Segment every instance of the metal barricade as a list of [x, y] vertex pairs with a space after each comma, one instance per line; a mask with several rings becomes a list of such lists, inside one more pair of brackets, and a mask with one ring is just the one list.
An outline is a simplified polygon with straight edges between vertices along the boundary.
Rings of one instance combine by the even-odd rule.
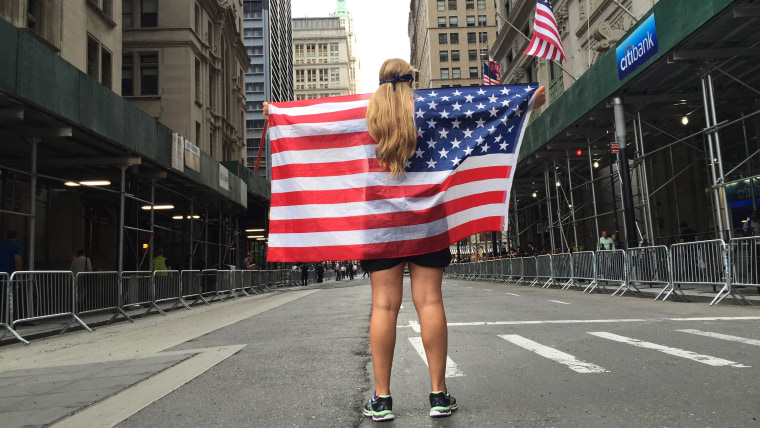
[[626, 261], [628, 281], [630, 285], [641, 285], [648, 284], [650, 288], [655, 285], [661, 285], [664, 287], [654, 299], [657, 300], [664, 295], [663, 301], [673, 294], [680, 299], [688, 301], [689, 300], [683, 292], [678, 288], [674, 287], [671, 279], [669, 261], [670, 260], [668, 247], [662, 246], [653, 246], [649, 247], [629, 248], [626, 252]]
[[154, 276], [153, 280], [154, 284], [154, 303], [169, 302], [174, 301], [174, 305], [170, 308], [173, 310], [180, 305], [184, 306], [186, 309], [190, 309], [189, 305], [182, 298], [181, 275], [179, 271], [171, 270], [158, 270], [153, 272]]
[[595, 282], [584, 291], [591, 293], [597, 289], [610, 293], [606, 286], [615, 283], [620, 283], [620, 285], [613, 295], [619, 291], [623, 290], [626, 286], [625, 258], [625, 254], [624, 250], [603, 250], [595, 252], [596, 275]]
[[514, 281], [517, 286], [523, 279], [523, 258], [517, 257], [510, 259], [510, 265], [511, 277], [508, 279]]
[[511, 259], [507, 258], [503, 258], [498, 261], [500, 273], [498, 281], [506, 283], [512, 278], [511, 271]]
[[723, 240], [711, 240], [697, 242], [681, 243], [672, 245], [670, 250], [672, 273], [672, 280], [675, 287], [686, 284], [699, 285], [711, 285], [716, 292], [719, 285], [721, 289], [709, 305], [713, 305], [723, 300], [727, 295], [731, 295], [742, 303], [748, 303], [742, 294], [737, 293], [731, 284], [728, 267], [728, 248]]
[[12, 321], [13, 299], [12, 287], [10, 285], [10, 276], [5, 272], [0, 272], [0, 328], [2, 328], [2, 334], [0, 335], [0, 339], [4, 338], [7, 333], [9, 332], [18, 340], [27, 345], [30, 343], [26, 340], [13, 329], [11, 325]]
[[205, 278], [200, 270], [183, 270], [181, 273], [181, 286], [182, 290], [181, 294], [184, 301], [189, 301], [192, 297], [192, 301], [188, 304], [191, 306], [200, 302], [206, 305], [210, 304], [203, 295], [204, 282]]
[[742, 294], [734, 287], [760, 287], [760, 241], [760, 237], [748, 237], [744, 238], [731, 239], [730, 246], [731, 287], [738, 295]]
[[563, 290], [569, 288], [574, 281], [573, 276], [573, 270], [572, 257], [570, 253], [561, 253], [551, 256], [552, 262], [552, 272], [554, 280]]
[[113, 311], [113, 316], [109, 322], [111, 322], [121, 314], [130, 321], [135, 322], [127, 314], [120, 305], [119, 288], [119, 274], [115, 271], [110, 272], [81, 272], [76, 275], [75, 280], [77, 292], [77, 299], [75, 313], [80, 316], [86, 314], [109, 311]]
[[537, 262], [536, 257], [523, 257], [522, 260], [523, 272], [523, 276], [524, 282], [528, 283], [527, 286], [533, 286], [540, 280], [537, 276]]
[[[552, 267], [552, 257], [549, 255], [541, 255], [537, 257], [537, 274], [538, 284], [541, 284], [542, 288], [547, 288], [553, 285], [554, 281]], [[542, 281], [545, 281], [542, 285]]]
[[596, 281], [596, 260], [594, 252], [590, 251], [583, 251], [572, 253], [573, 282], [569, 284], [565, 287], [568, 288], [574, 284], [580, 290], [585, 291], [583, 287], [585, 281], [586, 289], [593, 286]]
[[244, 270], [232, 270], [230, 275], [231, 283], [231, 288], [233, 293], [238, 296], [242, 295], [245, 296], [250, 296], [250, 294], [246, 291], [246, 287], [244, 285]]
[[147, 315], [154, 309], [162, 315], [166, 315], [162, 309], [155, 303], [155, 291], [152, 271], [123, 271], [120, 276], [120, 295], [122, 300], [121, 307], [126, 310], [138, 307], [146, 306], [147, 309], [143, 316]]
[[232, 290], [231, 271], [227, 270], [215, 270], [215, 297], [220, 300], [224, 300], [230, 298], [237, 298], [237, 297]]
[[260, 290], [260, 282], [258, 281], [259, 271], [253, 270], [245, 270], [241, 272], [242, 290], [248, 295], [255, 294], [259, 294], [263, 291]]
[[487, 262], [486, 271], [487, 269], [486, 277], [490, 282], [494, 282], [499, 280], [500, 274], [500, 260], [492, 259]]
[[76, 291], [74, 274], [70, 271], [17, 271], [12, 274], [10, 278], [11, 295], [9, 296], [11, 321], [11, 327], [15, 329], [17, 323], [30, 322], [58, 317], [69, 317], [70, 321], [62, 329], [61, 334], [65, 333], [72, 325], [78, 324], [89, 331], [93, 331], [75, 314], [76, 298]]

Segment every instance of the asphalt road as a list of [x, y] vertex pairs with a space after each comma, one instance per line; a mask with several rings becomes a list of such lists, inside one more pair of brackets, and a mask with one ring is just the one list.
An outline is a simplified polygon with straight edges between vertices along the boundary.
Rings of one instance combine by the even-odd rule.
[[[427, 417], [428, 370], [418, 348], [419, 335], [407, 277], [403, 307], [399, 319], [392, 387], [396, 420], [383, 425], [403, 427], [481, 427], [737, 427], [760, 426], [757, 382], [760, 372], [760, 309], [726, 304], [710, 307], [705, 303], [655, 302], [649, 298], [625, 297], [446, 279], [443, 288], [449, 326], [448, 388], [457, 398], [460, 408], [451, 418], [434, 420]], [[31, 346], [14, 345], [0, 348], [0, 415], [4, 426], [42, 425], [57, 420], [57, 426], [184, 427], [344, 427], [376, 425], [361, 416], [360, 408], [371, 393], [371, 366], [367, 335], [371, 305], [369, 280], [363, 279], [292, 289], [149, 318], [33, 342]], [[50, 372], [61, 375], [55, 394], [49, 393]]]

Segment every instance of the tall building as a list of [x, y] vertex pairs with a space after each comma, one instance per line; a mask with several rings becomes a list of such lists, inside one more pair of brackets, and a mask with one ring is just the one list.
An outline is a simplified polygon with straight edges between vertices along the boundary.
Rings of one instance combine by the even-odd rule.
[[467, 86], [477, 86], [482, 84], [482, 63], [488, 60], [490, 50], [496, 38], [497, 28], [495, 2], [487, 0], [411, 0], [410, 5], [408, 30], [411, 44], [411, 63], [419, 72], [416, 88], [433, 88]]
[[353, 21], [345, 6], [345, 1], [338, 0], [338, 5], [332, 17], [306, 18], [293, 18], [293, 52], [295, 91], [296, 99], [309, 99], [342, 95], [355, 94], [358, 88], [359, 62], [354, 53], [355, 37], [353, 29]]
[[242, 3], [216, 0], [122, 0], [123, 46], [121, 65], [122, 95], [153, 117], [164, 123], [219, 161], [235, 161], [245, 165], [245, 120], [246, 110], [244, 86], [244, 77], [249, 61], [242, 39], [243, 17]]
[[[251, 61], [247, 68], [245, 85], [246, 99], [246, 155], [249, 168], [254, 168], [259, 149], [264, 123], [261, 104], [265, 101], [286, 101], [294, 99], [292, 76], [293, 72], [291, 15], [290, 0], [244, 0], [244, 43]], [[260, 162], [259, 175], [268, 177], [268, 153], [262, 150], [262, 157]], [[265, 148], [269, 146], [265, 140]]]

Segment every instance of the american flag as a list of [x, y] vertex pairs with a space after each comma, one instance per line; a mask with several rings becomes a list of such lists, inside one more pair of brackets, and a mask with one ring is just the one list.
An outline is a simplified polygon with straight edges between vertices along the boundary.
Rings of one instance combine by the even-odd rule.
[[533, 35], [530, 44], [524, 53], [530, 55], [556, 61], [562, 61], [566, 60], [560, 35], [551, 4], [549, 0], [538, 0], [536, 9]]
[[365, 117], [370, 94], [276, 103], [270, 105], [270, 134], [272, 142], [272, 189], [269, 230], [268, 260], [280, 262], [372, 259], [416, 255], [440, 250], [473, 234], [505, 229], [513, 172], [526, 123], [532, 109], [537, 84], [419, 90], [414, 93], [414, 118], [418, 133], [416, 152], [406, 163], [406, 175], [393, 180], [387, 170], [380, 167], [375, 155], [375, 143], [368, 134]]
[[484, 62], [483, 67], [483, 85], [498, 85], [501, 77], [500, 64], [489, 57], [489, 61]]

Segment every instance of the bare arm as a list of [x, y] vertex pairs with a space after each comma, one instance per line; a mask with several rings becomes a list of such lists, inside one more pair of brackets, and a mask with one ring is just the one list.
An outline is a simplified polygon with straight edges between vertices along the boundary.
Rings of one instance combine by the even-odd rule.
[[263, 102], [263, 116], [265, 120], [268, 120], [269, 118], [269, 103], [267, 102]]
[[536, 98], [534, 104], [534, 108], [539, 108], [545, 104], [546, 100], [546, 91], [544, 86], [540, 86], [536, 91], [535, 94]]
[[14, 255], [15, 268], [17, 272], [18, 271], [22, 270], [23, 265], [22, 261], [22, 257], [19, 255]]

